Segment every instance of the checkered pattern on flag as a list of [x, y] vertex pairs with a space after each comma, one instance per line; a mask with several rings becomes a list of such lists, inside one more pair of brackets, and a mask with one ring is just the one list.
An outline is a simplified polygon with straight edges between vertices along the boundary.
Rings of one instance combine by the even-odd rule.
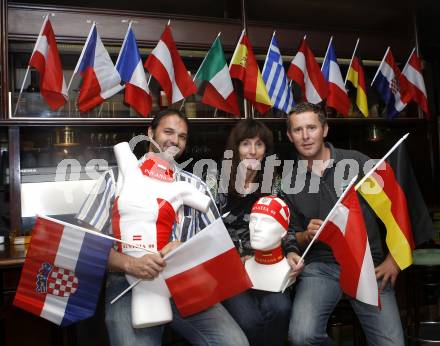
[[73, 271], [64, 268], [54, 267], [50, 274], [48, 279], [48, 283], [47, 292], [51, 294], [63, 297], [67, 297], [71, 294], [74, 294], [78, 287], [78, 279]]
[[276, 38], [274, 33], [271, 41], [263, 68], [262, 75], [264, 81], [270, 98], [273, 104], [273, 107], [278, 109], [288, 114], [290, 110], [295, 104], [293, 97], [292, 91], [285, 72], [282, 59]]
[[107, 263], [108, 257], [113, 241], [85, 231], [79, 227], [60, 222], [50, 218], [38, 217], [32, 231], [32, 238], [23, 269], [13, 304], [33, 314], [44, 318], [58, 325], [66, 326], [90, 317], [94, 315]]

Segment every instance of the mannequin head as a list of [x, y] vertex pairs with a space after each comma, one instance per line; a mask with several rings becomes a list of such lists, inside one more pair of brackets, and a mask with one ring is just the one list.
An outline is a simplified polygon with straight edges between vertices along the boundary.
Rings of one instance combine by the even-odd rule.
[[251, 212], [249, 225], [251, 246], [254, 250], [267, 251], [280, 246], [282, 238], [286, 235], [288, 227], [290, 215], [290, 212], [286, 204], [280, 198], [272, 196], [267, 196], [259, 199], [254, 205]]

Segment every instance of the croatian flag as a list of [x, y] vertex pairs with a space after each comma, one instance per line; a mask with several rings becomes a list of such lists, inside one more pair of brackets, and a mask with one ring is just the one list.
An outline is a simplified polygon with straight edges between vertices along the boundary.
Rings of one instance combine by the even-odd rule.
[[380, 306], [380, 301], [374, 266], [366, 230], [364, 219], [357, 195], [352, 185], [342, 200], [336, 207], [330, 216], [328, 221], [318, 235], [317, 239], [325, 243], [331, 247], [333, 254], [340, 266], [340, 284], [343, 291], [348, 295], [364, 303], [376, 306]]
[[78, 105], [81, 112], [86, 112], [92, 109], [114, 95], [122, 89], [121, 80], [120, 76], [103, 44], [97, 31], [96, 25], [94, 22], [74, 72], [75, 75], [78, 71], [83, 78], [78, 99]]
[[140, 114], [146, 117], [151, 110], [152, 101], [147, 83], [146, 77], [140, 55], [135, 36], [130, 23], [116, 63], [116, 69], [119, 73], [123, 82], [125, 82], [125, 102], [136, 110]]
[[221, 218], [219, 218], [203, 230], [181, 245], [174, 251], [165, 256], [167, 265], [162, 273], [173, 299], [182, 317], [186, 317], [204, 310], [224, 300], [242, 292], [252, 287], [252, 283], [225, 227]]
[[46, 16], [29, 62], [29, 65], [38, 70], [40, 74], [40, 90], [43, 97], [52, 110], [56, 110], [65, 104], [68, 96], [65, 80], [63, 75], [61, 63], [58, 51], [55, 37], [50, 20]]
[[324, 60], [322, 65], [321, 70], [326, 81], [328, 81], [328, 93], [326, 103], [328, 107], [332, 107], [342, 115], [347, 116], [349, 111], [350, 103], [341, 73], [338, 65], [334, 47], [332, 41], [334, 37], [331, 37]]
[[295, 104], [292, 93], [291, 86], [288, 82], [278, 44], [274, 32], [268, 51], [262, 72], [262, 76], [266, 86], [269, 95], [273, 104], [273, 107], [278, 109], [286, 113], [289, 113], [291, 109]]
[[410, 97], [411, 96], [407, 87], [407, 82], [402, 78], [401, 73], [395, 61], [389, 46], [386, 51], [383, 59], [378, 69], [371, 85], [374, 85], [387, 107], [387, 113], [389, 118], [392, 118], [404, 109], [408, 102]]
[[144, 65], [148, 71], [159, 83], [166, 94], [169, 102], [173, 104], [193, 94], [198, 90], [189, 74], [180, 55], [179, 54], [169, 25], [167, 25], [157, 45], [148, 57]]
[[13, 304], [31, 313], [44, 318], [60, 326], [66, 326], [94, 315], [107, 264], [108, 255], [114, 241], [81, 230], [79, 227], [71, 227], [54, 219], [38, 216], [32, 232], [32, 238], [23, 269]]

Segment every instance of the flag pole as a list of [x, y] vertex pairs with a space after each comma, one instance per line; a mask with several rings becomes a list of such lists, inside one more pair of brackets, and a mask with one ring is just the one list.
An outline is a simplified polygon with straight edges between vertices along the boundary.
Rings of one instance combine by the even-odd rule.
[[409, 135], [409, 133], [407, 133], [398, 140], [394, 145], [374, 166], [355, 186], [355, 190], [358, 190], [362, 185], [372, 174], [394, 151]]
[[414, 47], [411, 52], [408, 58], [406, 63], [403, 68], [402, 71], [403, 72], [409, 63], [410, 59], [411, 59], [411, 57], [415, 51], [417, 49]]
[[350, 62], [346, 75], [344, 83], [344, 85], [346, 85], [348, 78], [349, 71], [353, 61], [354, 57], [356, 53], [357, 48], [360, 40], [360, 38], [357, 38], [357, 40], [355, 46]]
[[370, 85], [371, 86], [373, 86], [373, 84], [378, 75], [385, 60], [385, 58], [390, 49], [390, 46], [388, 46], [386, 51], [380, 64], [372, 81]]
[[30, 65], [28, 65], [23, 81], [21, 86], [20, 90], [15, 107], [15, 109], [13, 115], [15, 116], [17, 112], [20, 99], [21, 99], [22, 91], [23, 93], [24, 85], [25, 83], [30, 69]]
[[[28, 62], [28, 66], [22, 83], [19, 94], [17, 100], [16, 106], [15, 107], [13, 116], [14, 115], [15, 116], [18, 109], [19, 102], [21, 98], [24, 87], [30, 68], [30, 66]], [[43, 22], [36, 42], [30, 59], [31, 59], [36, 49], [37, 46], [38, 48], [38, 43], [40, 42], [45, 25], [49, 17], [49, 13], [44, 16]]]
[[331, 36], [324, 58], [321, 68], [321, 72], [323, 70], [324, 64], [326, 60], [330, 47], [331, 44], [333, 39], [333, 36]]
[[64, 226], [68, 227], [94, 235], [100, 237], [115, 241], [136, 248], [141, 249], [149, 253], [155, 254], [156, 252], [142, 247], [136, 244], [112, 237], [99, 232], [88, 229], [87, 228], [76, 225], [47, 216], [37, 214], [37, 217], [53, 222], [58, 223]]
[[[332, 215], [337, 207], [353, 185], [359, 176], [357, 175], [353, 177], [349, 184], [343, 192], [328, 214], [319, 228], [303, 253], [303, 254], [297, 264], [302, 262], [304, 259], [309, 250], [321, 232], [328, 222], [329, 219]], [[284, 292], [287, 287], [293, 282], [290, 278], [289, 280], [287, 280], [281, 291]]]

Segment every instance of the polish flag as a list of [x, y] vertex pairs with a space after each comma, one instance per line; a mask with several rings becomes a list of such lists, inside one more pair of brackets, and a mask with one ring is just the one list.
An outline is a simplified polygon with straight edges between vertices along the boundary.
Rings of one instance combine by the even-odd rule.
[[122, 45], [121, 50], [116, 63], [116, 68], [120, 75], [123, 82], [125, 82], [125, 96], [124, 101], [133, 108], [140, 114], [145, 117], [147, 116], [151, 109], [152, 101], [139, 51], [134, 33], [130, 23], [129, 27]]
[[83, 49], [76, 67], [73, 74], [79, 72], [83, 78], [78, 99], [78, 105], [81, 112], [86, 112], [92, 109], [114, 95], [122, 89], [121, 80], [120, 76], [103, 44], [97, 31], [96, 24], [93, 23], [85, 45]]
[[344, 116], [348, 116], [349, 106], [350, 108], [350, 103], [344, 83], [337, 60], [335, 51], [334, 46], [332, 41], [334, 37], [331, 37], [324, 60], [321, 69], [325, 79], [328, 83], [328, 94], [326, 103], [328, 107], [332, 107], [337, 111]]
[[297, 53], [292, 61], [287, 74], [289, 78], [296, 82], [301, 88], [302, 94], [306, 101], [315, 104], [322, 102], [327, 97], [328, 91], [327, 83], [311, 50], [307, 44], [304, 36], [301, 42]]
[[224, 300], [242, 292], [252, 287], [252, 283], [246, 272], [239, 255], [233, 244], [228, 232], [220, 218], [215, 221], [165, 257], [167, 265], [162, 273], [175, 303], [182, 317], [186, 317], [204, 310]]
[[414, 49], [402, 71], [402, 75], [408, 82], [409, 87], [410, 85], [412, 96], [412, 100], [419, 104], [423, 111], [424, 112], [429, 115], [430, 114], [428, 106], [427, 94], [426, 90], [423, 76], [422, 71], [422, 64], [417, 54]]
[[172, 36], [171, 27], [167, 25], [157, 45], [147, 59], [144, 65], [148, 71], [159, 83], [166, 94], [168, 99], [172, 104], [179, 101], [188, 96], [194, 94], [197, 90], [197, 88], [190, 76], [176, 47], [175, 41]]
[[343, 291], [348, 295], [362, 302], [376, 306], [380, 305], [379, 295], [374, 266], [368, 240], [366, 228], [361, 208], [355, 191], [352, 185], [349, 190], [330, 216], [328, 221], [316, 238], [330, 246], [337, 261], [340, 265], [340, 284]]
[[40, 74], [40, 90], [43, 97], [52, 110], [56, 110], [65, 104], [68, 96], [65, 80], [63, 75], [61, 63], [58, 51], [55, 37], [50, 20], [46, 16], [29, 62], [29, 65], [38, 70]]

